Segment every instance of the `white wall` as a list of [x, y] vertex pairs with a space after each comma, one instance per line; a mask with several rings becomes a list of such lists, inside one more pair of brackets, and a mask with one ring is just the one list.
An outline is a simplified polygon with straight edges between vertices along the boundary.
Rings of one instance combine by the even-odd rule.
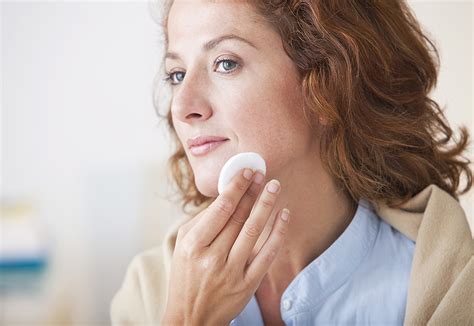
[[[473, 27], [474, 1], [446, 1], [413, 0], [409, 2], [422, 26], [438, 47], [441, 60], [441, 64], [437, 88], [432, 93], [434, 99], [444, 108], [447, 119], [457, 134], [457, 128], [462, 125], [467, 126], [471, 132], [472, 143], [469, 147], [469, 158], [474, 161], [473, 149], [474, 143], [473, 123], [474, 113], [473, 99], [474, 87], [473, 81], [474, 71], [473, 59], [474, 55]], [[472, 232], [474, 232], [473, 199], [473, 190], [461, 197], [460, 201], [468, 216]]]
[[[153, 242], [152, 235], [144, 232], [145, 224], [155, 228], [155, 238], [162, 235], [157, 212], [170, 206], [163, 199], [166, 180], [157, 167], [162, 167], [169, 152], [167, 134], [157, 125], [158, 119], [152, 106], [152, 87], [159, 56], [157, 44], [159, 33], [150, 16], [147, 2], [14, 2], [2, 2], [2, 193], [5, 200], [30, 200], [36, 203], [38, 218], [47, 222], [52, 251], [51, 271], [55, 274], [55, 289], [46, 291], [44, 296], [55, 302], [60, 300], [70, 319], [82, 321], [107, 321], [109, 300], [122, 280], [126, 266], [133, 255]], [[23, 309], [17, 308], [24, 313], [19, 320], [31, 321]]]
[[[80, 1], [76, 2], [54, 1], [42, 2], [2, 1], [1, 6], [1, 83], [2, 87], [1, 144], [2, 154], [1, 195], [4, 200], [31, 200], [36, 203], [38, 219], [46, 222], [52, 246], [51, 272], [43, 295], [6, 303], [6, 319], [27, 321], [35, 314], [24, 307], [34, 307], [41, 300], [55, 304], [50, 314], [58, 313], [62, 319], [90, 323], [108, 323], [108, 302], [121, 282], [127, 264], [135, 253], [159, 241], [166, 226], [179, 210], [164, 199], [168, 188], [164, 170], [166, 157], [170, 154], [169, 141], [162, 127], [157, 126], [158, 119], [152, 106], [153, 78], [159, 62], [159, 31], [151, 19], [147, 1], [115, 2]], [[453, 126], [464, 124], [472, 127], [473, 53], [472, 28], [473, 2], [410, 1], [420, 20], [432, 33], [440, 48], [442, 63], [439, 86], [434, 95], [442, 105], [446, 104], [446, 113]], [[472, 219], [472, 199], [468, 201], [466, 196], [461, 202]]]

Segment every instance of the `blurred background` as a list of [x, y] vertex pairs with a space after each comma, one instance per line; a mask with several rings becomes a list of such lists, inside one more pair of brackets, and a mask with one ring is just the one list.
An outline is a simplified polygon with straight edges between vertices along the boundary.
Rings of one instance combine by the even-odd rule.
[[[153, 80], [159, 68], [162, 48], [161, 31], [154, 21], [156, 7], [149, 1], [1, 1], [1, 124], [0, 311], [0, 323], [7, 325], [24, 324], [68, 324], [109, 325], [109, 302], [120, 286], [128, 264], [136, 253], [160, 243], [168, 225], [181, 216], [179, 205], [170, 198], [174, 188], [166, 172], [166, 161], [171, 152], [170, 136], [153, 108]], [[438, 86], [432, 96], [443, 106], [451, 126], [468, 125], [473, 136], [473, 34], [472, 23], [474, 3], [470, 1], [408, 1], [422, 25], [439, 47], [441, 58], [441, 67]], [[473, 227], [472, 191], [460, 199]]]

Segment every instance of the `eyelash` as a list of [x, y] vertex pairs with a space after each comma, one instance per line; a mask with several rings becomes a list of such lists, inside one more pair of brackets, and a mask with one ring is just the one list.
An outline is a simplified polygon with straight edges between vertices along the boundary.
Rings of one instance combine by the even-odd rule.
[[[229, 59], [222, 59], [217, 61], [216, 61], [215, 65], [217, 66], [222, 62], [230, 62], [236, 65], [236, 67], [229, 71], [224, 74], [228, 74], [231, 73], [240, 67], [240, 65], [237, 61]], [[172, 76], [177, 73], [184, 73], [181, 71], [174, 71], [176, 72], [166, 73], [166, 75], [167, 77], [163, 79], [164, 81], [168, 83], [172, 86], [175, 86], [180, 85], [172, 82]]]

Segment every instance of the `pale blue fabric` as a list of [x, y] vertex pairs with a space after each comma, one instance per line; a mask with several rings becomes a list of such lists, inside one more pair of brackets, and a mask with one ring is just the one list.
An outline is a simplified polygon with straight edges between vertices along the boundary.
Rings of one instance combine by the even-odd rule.
[[[289, 285], [282, 296], [280, 304], [281, 316], [286, 325], [403, 325], [408, 286], [415, 243], [378, 217], [369, 202], [363, 199], [359, 201], [354, 218], [346, 229], [330, 247], [301, 271]], [[256, 297], [252, 296], [244, 310], [231, 322], [232, 326], [264, 325]]]

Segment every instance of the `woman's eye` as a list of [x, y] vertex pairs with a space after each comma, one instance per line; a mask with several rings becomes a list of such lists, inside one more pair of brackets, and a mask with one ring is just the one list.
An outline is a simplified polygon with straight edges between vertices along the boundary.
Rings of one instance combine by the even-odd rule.
[[232, 60], [226, 59], [222, 59], [224, 60], [220, 60], [216, 63], [219, 68], [220, 65], [224, 69], [223, 72], [225, 73], [230, 71], [234, 69], [238, 66], [238, 63]]
[[[222, 68], [221, 72], [225, 73], [229, 73], [234, 70], [239, 66], [239, 63], [233, 60], [225, 59], [223, 59], [216, 62], [217, 67], [221, 66]], [[165, 81], [169, 82], [172, 86], [174, 86], [180, 84], [183, 80], [185, 76], [185, 72], [181, 71], [175, 71], [177, 72], [167, 73], [166, 76]]]
[[178, 71], [176, 72], [175, 72], [167, 74], [167, 78], [165, 80], [170, 82], [172, 86], [173, 85], [176, 85], [180, 83], [184, 78], [185, 73], [183, 72]]

